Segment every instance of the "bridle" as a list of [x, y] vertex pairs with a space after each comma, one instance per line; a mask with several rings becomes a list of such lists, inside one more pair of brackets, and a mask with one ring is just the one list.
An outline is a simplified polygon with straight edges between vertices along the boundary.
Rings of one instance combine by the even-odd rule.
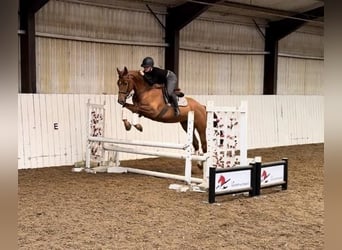
[[[120, 87], [119, 88], [119, 94], [122, 94], [126, 96], [126, 98], [128, 98], [132, 95], [134, 94], [130, 92], [133, 92], [128, 90], [129, 86], [129, 82], [125, 80], [120, 80], [119, 78], [119, 81], [124, 83], [123, 85], [122, 83]], [[125, 85], [126, 89], [124, 90], [123, 91], [121, 87], [122, 86], [123, 86]], [[122, 76], [121, 78], [123, 78]]]

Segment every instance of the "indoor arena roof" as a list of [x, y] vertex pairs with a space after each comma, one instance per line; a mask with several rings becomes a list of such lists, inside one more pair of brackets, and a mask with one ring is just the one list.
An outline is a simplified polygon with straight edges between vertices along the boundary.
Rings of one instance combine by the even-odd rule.
[[[317, 18], [312, 18], [316, 13], [312, 13], [298, 16], [298, 14], [306, 12], [320, 7], [324, 7], [324, 0], [286, 0], [288, 1], [280, 0], [228, 0], [230, 1], [223, 0], [219, 1], [211, 0], [126, 0], [125, 3], [141, 5], [141, 4], [148, 5], [157, 5], [170, 8], [182, 5], [188, 3], [199, 4], [209, 6], [208, 11], [217, 13], [223, 16], [236, 15], [258, 19], [262, 19], [268, 22], [275, 21], [286, 18], [296, 18], [304, 21], [308, 20], [311, 24], [323, 27], [324, 18], [322, 14]], [[121, 1], [105, 0], [83, 0], [83, 1], [101, 4], [113, 4]]]

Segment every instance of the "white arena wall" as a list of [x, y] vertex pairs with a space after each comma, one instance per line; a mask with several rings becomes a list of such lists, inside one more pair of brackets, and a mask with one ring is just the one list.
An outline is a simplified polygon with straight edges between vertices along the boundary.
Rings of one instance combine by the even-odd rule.
[[[144, 128], [142, 133], [132, 128], [130, 132], [125, 131], [121, 118], [121, 107], [117, 102], [117, 95], [56, 94], [18, 94], [18, 169], [71, 165], [85, 159], [87, 116], [87, 103], [89, 99], [93, 103], [106, 103], [106, 121], [105, 136], [114, 138], [150, 141], [184, 143], [186, 135], [179, 124], [170, 124], [154, 122], [142, 117], [140, 121]], [[241, 101], [246, 100], [248, 104], [248, 123], [247, 127], [248, 149], [272, 147], [290, 145], [318, 143], [324, 143], [324, 96], [285, 95], [190, 95], [203, 104], [213, 100], [216, 106], [239, 106]], [[140, 155], [122, 154], [122, 159], [137, 159], [149, 157]]]

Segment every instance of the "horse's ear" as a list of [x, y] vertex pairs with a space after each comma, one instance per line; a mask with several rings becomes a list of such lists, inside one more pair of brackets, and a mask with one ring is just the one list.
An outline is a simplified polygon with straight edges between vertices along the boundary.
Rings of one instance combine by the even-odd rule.
[[122, 74], [122, 73], [117, 67], [117, 72], [120, 77]]
[[126, 66], [124, 68], [124, 75], [128, 74], [128, 70]]

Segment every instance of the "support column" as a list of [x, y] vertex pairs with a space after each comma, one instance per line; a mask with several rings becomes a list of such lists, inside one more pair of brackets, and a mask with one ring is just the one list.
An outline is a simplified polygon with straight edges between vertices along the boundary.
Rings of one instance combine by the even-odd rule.
[[266, 28], [265, 41], [265, 51], [270, 52], [264, 56], [264, 77], [263, 94], [266, 95], [276, 94], [277, 92], [277, 80], [278, 58], [278, 41], [273, 35], [269, 28]]
[[167, 17], [166, 22], [166, 26], [168, 27], [166, 30], [166, 37], [165, 39], [169, 46], [165, 48], [165, 68], [170, 70], [174, 72], [177, 76], [179, 72], [179, 37], [180, 31], [172, 27], [172, 23], [170, 26], [170, 20], [169, 22]]
[[268, 95], [277, 94], [277, 81], [278, 59], [278, 46], [279, 40], [283, 38], [296, 30], [302, 26], [308, 21], [324, 16], [324, 7], [319, 7], [312, 10], [302, 13], [295, 15], [291, 18], [286, 18], [278, 21], [270, 22], [268, 27], [266, 28], [265, 41], [265, 51], [270, 53], [264, 56], [264, 85], [263, 94]]
[[165, 48], [165, 68], [170, 69], [178, 75], [179, 71], [179, 52], [180, 42], [179, 44], [180, 36], [180, 30], [201, 14], [210, 8], [210, 4], [215, 3], [221, 0], [204, 0], [199, 3], [191, 2], [187, 2], [178, 6], [172, 8], [168, 8], [167, 12], [166, 21], [166, 28], [165, 32], [166, 34], [165, 41], [170, 45]]
[[21, 84], [20, 93], [37, 93], [36, 84], [36, 61], [35, 38], [35, 13], [50, 0], [20, 0], [19, 5], [20, 34], [20, 74]]
[[20, 3], [20, 28], [21, 32], [19, 42], [20, 40], [20, 59], [21, 81], [21, 93], [36, 93], [36, 68], [35, 45], [35, 25], [34, 12], [30, 11], [27, 1], [21, 0]]

